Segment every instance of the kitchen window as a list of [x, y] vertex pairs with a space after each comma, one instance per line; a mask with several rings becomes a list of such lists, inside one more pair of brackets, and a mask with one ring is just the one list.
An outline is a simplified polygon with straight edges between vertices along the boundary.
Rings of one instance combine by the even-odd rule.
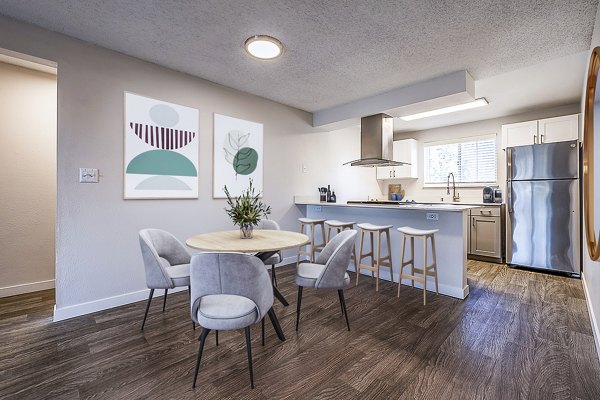
[[446, 185], [447, 179], [450, 172], [454, 173], [456, 183], [462, 186], [480, 186], [497, 185], [497, 166], [496, 135], [486, 135], [447, 141], [441, 141], [424, 143], [424, 187]]

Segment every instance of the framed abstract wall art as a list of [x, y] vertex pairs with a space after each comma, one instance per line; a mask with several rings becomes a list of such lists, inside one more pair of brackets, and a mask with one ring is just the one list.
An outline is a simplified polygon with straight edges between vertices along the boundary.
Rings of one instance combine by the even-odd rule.
[[226, 198], [223, 188], [225, 184], [232, 196], [239, 196], [241, 192], [249, 186], [249, 182], [251, 178], [258, 193], [263, 191], [263, 124], [244, 120], [214, 113], [214, 141], [213, 190], [213, 198]]
[[197, 109], [166, 102], [125, 92], [124, 165], [124, 199], [179, 199], [198, 198], [198, 155], [199, 113]]

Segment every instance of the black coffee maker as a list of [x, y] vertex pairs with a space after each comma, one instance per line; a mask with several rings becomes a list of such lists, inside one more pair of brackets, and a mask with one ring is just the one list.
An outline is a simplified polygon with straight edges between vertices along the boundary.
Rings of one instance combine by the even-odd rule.
[[494, 203], [495, 199], [495, 192], [493, 188], [489, 187], [484, 187], [483, 190], [483, 203]]
[[327, 195], [328, 189], [324, 187], [319, 187], [318, 189], [320, 196], [320, 202], [327, 202]]

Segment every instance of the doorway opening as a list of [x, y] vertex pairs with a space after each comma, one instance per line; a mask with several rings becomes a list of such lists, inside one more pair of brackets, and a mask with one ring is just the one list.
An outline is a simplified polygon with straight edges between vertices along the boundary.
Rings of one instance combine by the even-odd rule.
[[5, 303], [10, 296], [55, 289], [56, 233], [57, 143], [57, 63], [0, 48], [0, 180], [2, 184], [0, 188], [0, 241], [2, 248], [0, 255], [0, 296]]

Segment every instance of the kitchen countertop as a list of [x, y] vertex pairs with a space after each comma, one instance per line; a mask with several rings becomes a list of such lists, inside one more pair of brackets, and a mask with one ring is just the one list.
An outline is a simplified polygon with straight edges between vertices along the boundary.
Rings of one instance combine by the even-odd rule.
[[[463, 205], [467, 206], [490, 207], [500, 207], [505, 203], [494, 203], [472, 202], [416, 202], [416, 204], [424, 204], [447, 205]], [[373, 203], [376, 205], [380, 203], [383, 204], [398, 204], [398, 201], [386, 200], [366, 201], [368, 200], [350, 200], [346, 203], [359, 204], [368, 204]], [[402, 201], [400, 202], [404, 204], [406, 202]]]
[[427, 211], [439, 211], [460, 212], [479, 207], [479, 205], [462, 205], [446, 203], [447, 204], [419, 203], [404, 203], [398, 204], [398, 202], [392, 202], [389, 204], [368, 204], [368, 202], [357, 204], [331, 203], [324, 203], [313, 201], [296, 201], [295, 204], [300, 205], [322, 206], [329, 207], [367, 208], [404, 210]]

